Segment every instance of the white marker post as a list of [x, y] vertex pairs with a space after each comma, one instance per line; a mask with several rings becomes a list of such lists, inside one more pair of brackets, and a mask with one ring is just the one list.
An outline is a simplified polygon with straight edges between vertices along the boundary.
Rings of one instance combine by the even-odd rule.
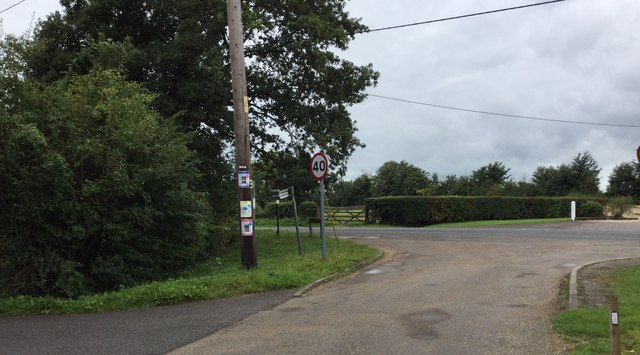
[[328, 172], [328, 159], [322, 152], [318, 152], [312, 157], [310, 165], [310, 170], [313, 178], [319, 181], [320, 187], [320, 226], [322, 245], [322, 254], [323, 260], [326, 260], [326, 241], [325, 224], [324, 203], [325, 205], [324, 196], [324, 180]]
[[576, 219], [576, 203], [577, 202], [573, 201], [571, 203], [571, 217], [572, 221], [575, 221]]

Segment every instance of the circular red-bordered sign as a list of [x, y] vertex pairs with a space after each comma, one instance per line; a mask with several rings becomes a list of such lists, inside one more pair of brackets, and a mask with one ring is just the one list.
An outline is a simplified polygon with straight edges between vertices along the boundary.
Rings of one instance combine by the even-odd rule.
[[312, 176], [314, 180], [320, 181], [324, 179], [327, 175], [329, 167], [328, 158], [321, 152], [317, 152], [319, 153], [315, 153], [311, 160], [310, 165], [310, 171]]
[[640, 162], [640, 147], [638, 147], [637, 152], [637, 157]]

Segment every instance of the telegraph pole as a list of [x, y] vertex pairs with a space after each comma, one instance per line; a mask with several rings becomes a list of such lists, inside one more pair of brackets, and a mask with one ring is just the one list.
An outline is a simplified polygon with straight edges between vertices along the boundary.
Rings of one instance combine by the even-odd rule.
[[257, 260], [256, 243], [254, 233], [254, 209], [252, 195], [251, 159], [248, 114], [248, 99], [247, 92], [243, 34], [241, 0], [227, 0], [227, 9], [229, 33], [231, 68], [234, 115], [234, 125], [236, 160], [236, 170], [238, 181], [238, 202], [240, 207], [239, 220], [240, 233], [241, 259], [243, 265], [248, 268], [257, 268]]

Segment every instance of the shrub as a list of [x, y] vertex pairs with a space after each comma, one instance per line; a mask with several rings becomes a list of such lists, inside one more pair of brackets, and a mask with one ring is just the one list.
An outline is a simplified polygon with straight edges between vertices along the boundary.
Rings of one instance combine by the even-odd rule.
[[[260, 216], [268, 218], [276, 218], [277, 212], [279, 207], [280, 217], [287, 217], [294, 218], [293, 201], [281, 201], [279, 206], [274, 202], [268, 203], [265, 207]], [[307, 201], [303, 202], [297, 206], [298, 210], [298, 214], [300, 218], [307, 217], [305, 218], [313, 217], [317, 217], [319, 213], [319, 207], [315, 202]]]
[[6, 295], [43, 295], [75, 297], [86, 293], [108, 291], [146, 281], [170, 276], [202, 260], [216, 243], [212, 240], [220, 234], [212, 230], [207, 194], [194, 191], [191, 187], [197, 179], [196, 163], [187, 146], [191, 137], [180, 132], [170, 120], [164, 119], [150, 107], [154, 97], [136, 84], [125, 81], [117, 72], [105, 70], [64, 80], [44, 89], [32, 89], [23, 99], [27, 102], [19, 111], [11, 112], [15, 106], [4, 102], [0, 111], [0, 251], [0, 289]]
[[612, 216], [617, 218], [621, 217], [632, 209], [634, 205], [633, 197], [614, 197], [607, 200], [607, 206]]
[[310, 218], [319, 216], [319, 207], [317, 203], [310, 201], [306, 201], [302, 203], [298, 206], [299, 214], [302, 217]]
[[280, 217], [294, 217], [293, 206], [293, 201], [280, 201], [280, 203], [272, 202], [266, 204], [264, 211], [264, 217], [271, 218], [276, 218], [279, 210]]

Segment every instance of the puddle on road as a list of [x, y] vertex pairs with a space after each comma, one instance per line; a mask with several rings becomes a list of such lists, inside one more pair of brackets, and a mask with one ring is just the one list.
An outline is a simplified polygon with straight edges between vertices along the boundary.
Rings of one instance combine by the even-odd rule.
[[525, 308], [529, 306], [526, 304], [510, 304], [506, 306], [509, 308]]
[[371, 269], [364, 272], [364, 274], [371, 275], [376, 275], [389, 272], [395, 271], [399, 268], [393, 265], [386, 265], [386, 264]]
[[451, 318], [450, 314], [439, 309], [429, 309], [424, 311], [408, 314], [403, 316], [402, 319], [408, 331], [407, 335], [412, 338], [430, 341], [431, 340], [435, 340], [441, 337], [435, 326]]

